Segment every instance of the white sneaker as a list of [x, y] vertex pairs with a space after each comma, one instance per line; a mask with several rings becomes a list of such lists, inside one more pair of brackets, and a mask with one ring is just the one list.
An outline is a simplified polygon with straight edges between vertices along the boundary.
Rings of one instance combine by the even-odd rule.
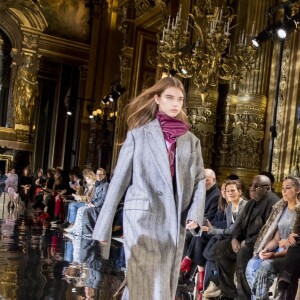
[[207, 289], [203, 292], [203, 296], [209, 298], [213, 297], [217, 297], [220, 296], [221, 292], [221, 290], [214, 284], [215, 283], [211, 281]]

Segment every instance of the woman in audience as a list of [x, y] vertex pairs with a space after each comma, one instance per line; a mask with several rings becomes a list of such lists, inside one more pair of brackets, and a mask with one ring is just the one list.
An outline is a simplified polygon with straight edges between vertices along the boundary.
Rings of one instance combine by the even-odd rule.
[[[81, 223], [83, 210], [80, 210], [80, 216], [78, 215], [80, 207], [81, 208], [86, 208], [92, 199], [94, 192], [95, 188], [96, 176], [92, 169], [86, 168], [88, 169], [84, 169], [83, 173], [84, 181], [85, 179], [84, 191], [83, 195], [72, 194], [77, 202], [72, 202], [69, 204], [68, 211], [68, 217], [67, 219], [70, 224], [71, 225], [64, 230], [69, 233], [74, 233], [75, 229], [77, 229], [76, 231], [77, 235], [82, 235], [81, 234], [81, 230], [78, 228], [82, 229], [82, 221]], [[77, 219], [78, 216], [77, 226], [76, 227], [74, 226], [75, 222]], [[80, 234], [79, 233], [80, 230]]]
[[26, 208], [28, 204], [32, 199], [33, 183], [33, 180], [30, 174], [30, 170], [29, 167], [25, 167], [23, 170], [23, 174], [19, 177], [18, 184], [19, 195], [21, 199], [25, 204]]
[[[65, 195], [69, 194], [70, 189], [69, 184], [69, 176], [68, 172], [59, 167], [57, 167], [55, 171], [54, 177], [55, 179], [54, 185], [53, 187], [55, 200], [54, 200], [54, 218], [52, 222], [51, 221], [51, 226], [57, 226], [54, 224], [61, 224], [63, 221], [64, 217], [63, 202]], [[48, 205], [51, 211], [52, 207], [51, 206], [53, 203], [49, 202]]]
[[[8, 192], [9, 188], [11, 188], [10, 191], [13, 189], [13, 190], [16, 194], [18, 191], [18, 176], [15, 172], [15, 169], [13, 168], [11, 169], [10, 169], [9, 173], [6, 174], [5, 187], [5, 191]], [[9, 198], [10, 200], [9, 205], [10, 207], [14, 205], [13, 193], [11, 192], [9, 193]]]
[[246, 271], [246, 277], [254, 299], [268, 299], [268, 295], [269, 289], [273, 283], [277, 274], [274, 265], [277, 258], [285, 256], [289, 243], [288, 237], [293, 227], [295, 219], [295, 208], [298, 203], [298, 195], [300, 192], [300, 182], [298, 178], [293, 176], [288, 176], [283, 180], [282, 187], [282, 194], [283, 198], [273, 206], [271, 214], [266, 223], [261, 230], [254, 246], [254, 256], [248, 263]]
[[[50, 219], [50, 216], [48, 206], [49, 203], [54, 195], [53, 189], [55, 180], [54, 176], [55, 172], [55, 168], [48, 168], [47, 171], [47, 176], [45, 184], [43, 188], [43, 192], [41, 196], [36, 198], [36, 201], [33, 207], [37, 209], [37, 213], [42, 213], [37, 219], [40, 221], [46, 221]], [[44, 212], [44, 213], [41, 212], [45, 211]]]
[[243, 212], [244, 208], [248, 201], [246, 199], [243, 195], [242, 184], [240, 180], [228, 180], [223, 183], [221, 191], [223, 196], [227, 200], [227, 204], [225, 209], [226, 223], [226, 228], [219, 227], [208, 223], [207, 226], [202, 227], [202, 231], [203, 230], [207, 231], [208, 235], [212, 237], [210, 241], [206, 247], [203, 254], [207, 260], [206, 267], [206, 281], [210, 281], [210, 282], [206, 290], [204, 291], [203, 296], [207, 298], [211, 298], [219, 296], [222, 293], [218, 287], [218, 274], [217, 268], [214, 261], [214, 251], [218, 241], [223, 239], [226, 236], [230, 235], [236, 226], [236, 221]]
[[286, 300], [295, 299], [297, 293], [298, 287], [298, 283], [300, 276], [300, 213], [300, 203], [295, 208], [296, 216], [293, 231], [290, 235], [288, 239], [290, 245], [288, 248], [287, 253], [284, 258], [279, 258], [274, 261], [274, 268], [279, 274], [278, 279], [276, 300]]

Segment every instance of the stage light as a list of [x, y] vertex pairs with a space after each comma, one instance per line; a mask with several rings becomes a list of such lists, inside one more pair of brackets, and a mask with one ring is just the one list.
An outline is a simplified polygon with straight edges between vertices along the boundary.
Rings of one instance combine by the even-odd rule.
[[108, 97], [109, 101], [112, 102], [114, 101], [114, 99], [111, 93]]
[[285, 39], [287, 36], [289, 34], [297, 28], [297, 23], [294, 17], [290, 19], [282, 24], [281, 27], [276, 30], [277, 36], [281, 39]]
[[103, 102], [101, 103], [105, 105], [110, 101], [108, 96], [105, 96], [102, 100], [101, 102]]
[[261, 44], [267, 41], [272, 38], [274, 33], [274, 29], [276, 25], [273, 25], [269, 26], [260, 32], [257, 36], [252, 38], [252, 40], [251, 40], [254, 47], [258, 48], [262, 45]]
[[67, 111], [67, 115], [70, 116], [72, 115], [72, 111]]

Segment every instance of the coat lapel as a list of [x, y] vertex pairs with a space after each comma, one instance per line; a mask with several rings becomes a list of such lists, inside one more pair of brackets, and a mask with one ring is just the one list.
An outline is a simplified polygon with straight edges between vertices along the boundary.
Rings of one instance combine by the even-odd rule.
[[188, 135], [187, 133], [177, 138], [176, 143], [176, 173], [177, 181], [176, 181], [178, 194], [180, 201], [182, 198], [183, 186], [185, 183], [184, 173], [185, 167], [189, 160], [191, 153], [190, 138], [189, 140]]
[[149, 147], [151, 152], [153, 156], [153, 160], [162, 177], [169, 186], [172, 191], [173, 191], [171, 174], [167, 149], [162, 130], [158, 121], [156, 119], [151, 122], [145, 128], [147, 134], [146, 135]]

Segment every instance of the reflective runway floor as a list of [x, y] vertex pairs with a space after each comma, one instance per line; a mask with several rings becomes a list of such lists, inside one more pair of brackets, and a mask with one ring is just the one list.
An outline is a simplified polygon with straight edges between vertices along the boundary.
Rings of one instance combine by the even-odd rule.
[[[0, 300], [19, 299], [23, 300], [40, 299], [50, 300], [77, 299], [99, 299], [104, 300], [121, 299], [121, 294], [114, 299], [113, 296], [124, 279], [125, 263], [123, 247], [121, 242], [113, 239], [111, 245], [101, 246], [97, 242], [90, 239], [83, 239], [69, 235], [64, 235], [60, 229], [51, 230], [49, 224], [38, 222], [34, 216], [31, 208], [8, 209], [8, 197], [5, 193], [0, 198], [0, 229], [1, 233], [0, 246]], [[178, 288], [176, 300], [185, 300], [192, 299], [192, 286], [183, 285]]]

